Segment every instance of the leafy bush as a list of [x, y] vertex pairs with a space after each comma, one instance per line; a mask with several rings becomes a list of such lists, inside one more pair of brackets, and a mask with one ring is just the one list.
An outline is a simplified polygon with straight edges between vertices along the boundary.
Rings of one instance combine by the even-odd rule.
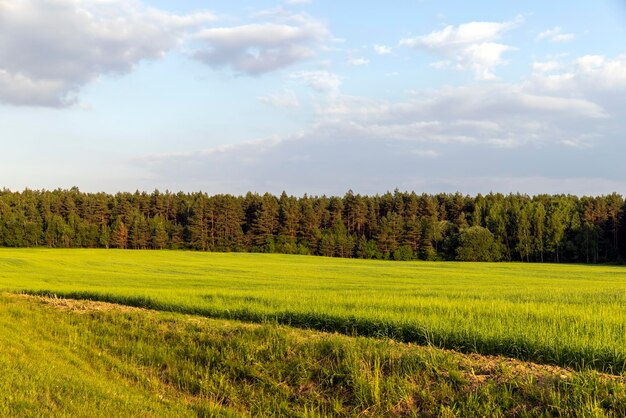
[[495, 240], [493, 235], [488, 229], [478, 226], [474, 226], [461, 230], [459, 237], [459, 246], [456, 251], [457, 255], [457, 260], [462, 261], [499, 261], [502, 257], [502, 253], [499, 245]]
[[393, 259], [399, 261], [407, 261], [411, 260], [415, 258], [413, 250], [410, 246], [406, 245], [404, 245], [395, 250], [393, 254]]

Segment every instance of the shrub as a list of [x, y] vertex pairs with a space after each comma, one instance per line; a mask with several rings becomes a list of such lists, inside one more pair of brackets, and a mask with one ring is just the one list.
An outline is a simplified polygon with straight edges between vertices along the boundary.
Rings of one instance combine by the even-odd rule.
[[478, 226], [475, 226], [461, 230], [459, 237], [459, 246], [456, 252], [457, 256], [456, 259], [460, 261], [499, 261], [502, 256], [500, 248], [493, 235], [488, 229]]

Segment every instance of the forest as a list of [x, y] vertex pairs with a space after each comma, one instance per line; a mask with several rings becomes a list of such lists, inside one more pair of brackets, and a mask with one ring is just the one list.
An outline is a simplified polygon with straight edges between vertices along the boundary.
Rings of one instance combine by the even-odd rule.
[[531, 262], [619, 263], [626, 259], [626, 204], [620, 194], [590, 197], [559, 195], [490, 194], [471, 196], [460, 194], [420, 194], [396, 190], [381, 195], [365, 196], [348, 191], [344, 196], [295, 196], [249, 193], [242, 197], [224, 194], [210, 196], [205, 193], [140, 192], [111, 194], [81, 192], [77, 187], [67, 190], [26, 190], [17, 192], [6, 189], [0, 191], [0, 246], [13, 247], [156, 249], [176, 249], [322, 255], [335, 257], [402, 260], [516, 261]]

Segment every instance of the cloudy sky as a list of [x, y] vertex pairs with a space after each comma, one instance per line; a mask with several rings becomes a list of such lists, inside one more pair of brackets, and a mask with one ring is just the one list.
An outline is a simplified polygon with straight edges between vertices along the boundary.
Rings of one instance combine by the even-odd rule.
[[496, 192], [602, 194], [615, 191], [626, 195], [626, 4], [621, 0], [568, 0], [511, 2], [410, 0], [379, 1], [283, 0], [267, 1], [151, 0], [0, 0], [0, 186], [16, 190], [78, 186], [83, 191], [181, 190], [239, 194], [249, 191], [300, 194], [382, 193], [396, 188], [421, 192]]

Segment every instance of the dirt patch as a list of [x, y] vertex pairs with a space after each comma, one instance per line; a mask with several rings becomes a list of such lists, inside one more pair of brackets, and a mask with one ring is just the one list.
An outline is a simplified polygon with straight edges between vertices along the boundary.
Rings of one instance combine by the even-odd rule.
[[79, 313], [87, 313], [97, 311], [103, 312], [106, 311], [131, 312], [147, 312], [147, 309], [122, 305], [113, 303], [85, 300], [68, 299], [55, 297], [48, 297], [24, 294], [9, 294], [5, 296], [13, 297], [51, 306], [62, 311], [69, 311]]
[[513, 381], [523, 382], [542, 387], [549, 386], [560, 380], [570, 380], [574, 372], [568, 369], [556, 366], [533, 363], [506, 357], [498, 356], [489, 356], [474, 354], [468, 354], [463, 356], [459, 364], [461, 370], [463, 370], [464, 377], [469, 382], [468, 389], [472, 390], [489, 382], [496, 382], [500, 384], [507, 383]]

